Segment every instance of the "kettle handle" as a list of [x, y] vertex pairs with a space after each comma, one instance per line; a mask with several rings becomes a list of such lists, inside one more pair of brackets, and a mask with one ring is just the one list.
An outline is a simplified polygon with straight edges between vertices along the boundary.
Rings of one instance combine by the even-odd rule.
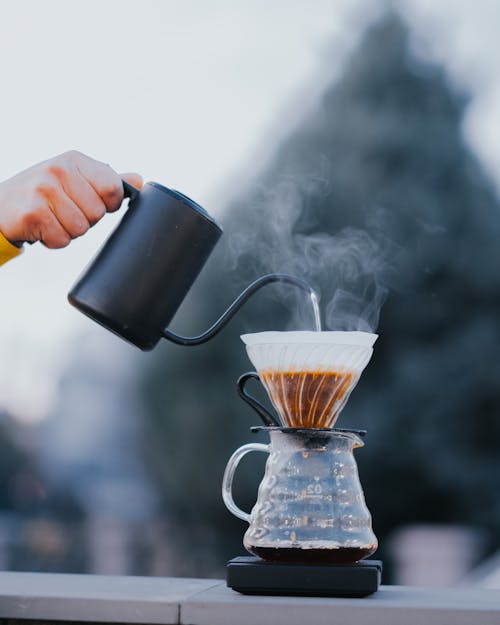
[[139, 194], [140, 190], [136, 187], [126, 181], [122, 179], [123, 190], [124, 198], [128, 198], [131, 200], [135, 199], [135, 197]]
[[235, 471], [241, 459], [248, 453], [255, 451], [269, 453], [270, 449], [270, 445], [258, 443], [250, 443], [240, 447], [233, 453], [228, 462], [225, 470], [222, 482], [222, 495], [224, 503], [230, 512], [237, 517], [249, 523], [251, 520], [251, 515], [245, 512], [238, 507], [234, 501], [232, 493], [232, 485]]

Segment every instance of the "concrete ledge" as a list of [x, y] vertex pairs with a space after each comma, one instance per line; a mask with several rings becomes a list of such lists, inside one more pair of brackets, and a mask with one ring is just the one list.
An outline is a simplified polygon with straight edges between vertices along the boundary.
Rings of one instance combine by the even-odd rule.
[[0, 618], [23, 621], [49, 621], [138, 624], [189, 625], [359, 625], [468, 625], [498, 625], [500, 621], [500, 591], [474, 588], [432, 589], [383, 586], [375, 595], [362, 599], [351, 599], [243, 596], [227, 588], [224, 581], [174, 578], [123, 577], [0, 572]]
[[181, 623], [198, 625], [382, 625], [500, 625], [500, 591], [476, 589], [429, 589], [392, 586], [383, 586], [375, 595], [362, 599], [345, 599], [282, 597], [256, 597], [240, 595], [219, 585], [198, 594], [181, 605]]
[[180, 607], [184, 601], [202, 591], [222, 582], [215, 580], [206, 580], [171, 578], [126, 577], [112, 576], [1, 572], [0, 577], [0, 619], [11, 619], [89, 622], [100, 623], [138, 623], [175, 625], [179, 623]]

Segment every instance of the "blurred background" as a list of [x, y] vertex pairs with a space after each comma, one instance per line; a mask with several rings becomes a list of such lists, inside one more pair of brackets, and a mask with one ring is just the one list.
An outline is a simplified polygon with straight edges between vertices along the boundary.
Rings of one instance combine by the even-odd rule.
[[[329, 329], [376, 329], [380, 336], [373, 357], [337, 424], [368, 429], [365, 447], [356, 453], [360, 474], [385, 568], [385, 582], [430, 585], [476, 584], [500, 587], [500, 278], [498, 267], [500, 224], [500, 78], [498, 29], [500, 6], [495, 0], [374, 2], [366, 0], [182, 1], [10, 0], [0, 6], [0, 70], [2, 78], [0, 176], [3, 180], [34, 163], [71, 148], [180, 190], [207, 208], [224, 225], [225, 235], [171, 326], [190, 335], [205, 329], [249, 281], [273, 269], [305, 276], [321, 293], [322, 318]], [[226, 559], [241, 554], [245, 525], [227, 513], [219, 492], [226, 460], [239, 445], [259, 438], [248, 430], [257, 418], [237, 397], [233, 382], [250, 365], [238, 336], [244, 331], [308, 327], [302, 304], [288, 292], [271, 288], [255, 297], [219, 337], [192, 350], [165, 343], [146, 355], [103, 330], [68, 306], [65, 294], [122, 215], [115, 213], [64, 250], [50, 251], [36, 244], [1, 269], [0, 378], [0, 568], [13, 570], [222, 577]], [[250, 459], [243, 463], [236, 486], [240, 506], [251, 508], [264, 465]]]

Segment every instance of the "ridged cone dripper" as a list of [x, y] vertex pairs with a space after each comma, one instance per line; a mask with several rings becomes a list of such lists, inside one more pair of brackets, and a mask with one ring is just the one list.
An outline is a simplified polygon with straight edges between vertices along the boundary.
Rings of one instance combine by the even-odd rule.
[[363, 332], [315, 332], [303, 331], [299, 332], [265, 332], [241, 336], [249, 357], [255, 368], [284, 427], [316, 427], [329, 428], [333, 426], [358, 381], [363, 370], [370, 360], [377, 335]]

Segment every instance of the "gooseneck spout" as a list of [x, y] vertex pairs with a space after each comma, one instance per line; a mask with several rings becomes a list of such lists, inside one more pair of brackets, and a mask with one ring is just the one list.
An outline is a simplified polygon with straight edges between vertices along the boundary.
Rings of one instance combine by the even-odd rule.
[[211, 339], [223, 329], [229, 322], [232, 318], [251, 296], [263, 287], [272, 283], [284, 283], [292, 285], [299, 288], [308, 293], [314, 312], [315, 327], [317, 331], [321, 329], [317, 297], [316, 293], [306, 281], [296, 276], [282, 273], [270, 273], [259, 278], [252, 283], [237, 297], [229, 307], [210, 328], [201, 334], [193, 337], [180, 336], [168, 329], [163, 330], [162, 336], [168, 340], [179, 345], [188, 346], [199, 345]]

